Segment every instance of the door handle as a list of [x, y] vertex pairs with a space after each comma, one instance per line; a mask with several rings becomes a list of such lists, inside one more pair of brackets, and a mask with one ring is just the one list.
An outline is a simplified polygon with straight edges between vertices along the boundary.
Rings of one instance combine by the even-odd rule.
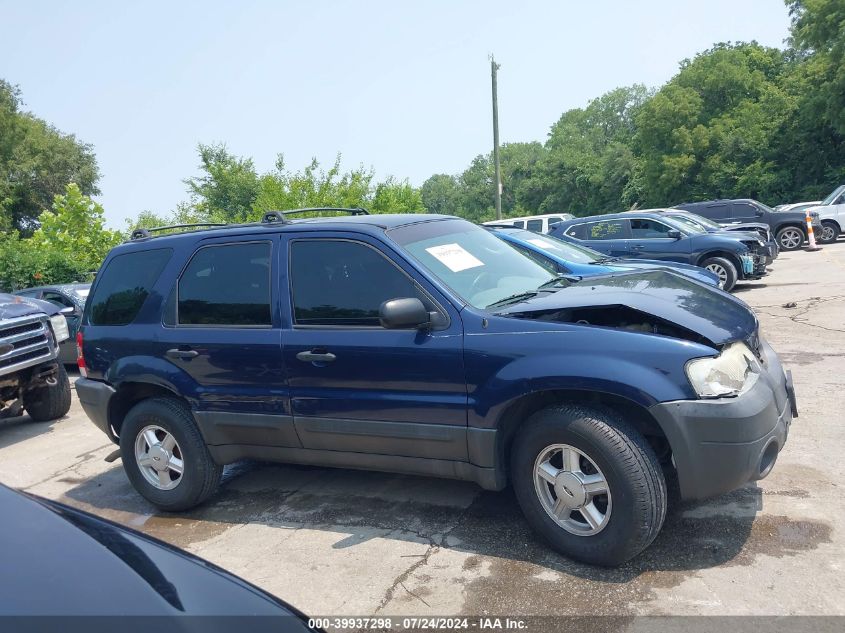
[[304, 351], [297, 353], [296, 358], [302, 362], [321, 363], [327, 363], [332, 362], [337, 359], [333, 353], [323, 352], [312, 350], [310, 351]]
[[636, 244], [631, 246], [632, 250], [643, 250], [645, 249], [645, 245], [640, 244]]
[[194, 350], [188, 350], [175, 348], [166, 351], [166, 356], [170, 358], [179, 359], [190, 359], [196, 357], [199, 353]]

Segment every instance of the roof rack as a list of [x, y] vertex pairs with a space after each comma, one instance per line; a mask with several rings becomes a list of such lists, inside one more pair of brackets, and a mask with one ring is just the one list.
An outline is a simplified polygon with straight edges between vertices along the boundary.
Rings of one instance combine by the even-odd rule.
[[217, 227], [228, 226], [224, 223], [189, 223], [185, 224], [179, 224], [147, 228], [137, 228], [132, 231], [131, 236], [131, 240], [141, 239], [151, 237], [151, 233], [177, 229], [182, 229], [202, 227]]
[[[361, 207], [348, 208], [340, 207], [312, 207], [280, 211], [274, 210], [265, 212], [262, 216], [260, 224], [289, 223], [287, 216], [302, 213], [333, 212], [341, 212], [352, 216], [365, 215], [370, 215], [366, 209]], [[138, 240], [153, 237], [153, 233], [177, 229], [195, 230], [209, 228], [254, 226], [258, 223], [231, 224], [209, 222], [205, 223], [194, 223], [178, 224], [148, 228], [135, 228], [130, 235], [130, 240]]]
[[261, 223], [272, 223], [287, 222], [287, 216], [301, 213], [330, 212], [340, 212], [355, 216], [360, 215], [369, 215], [369, 211], [362, 207], [352, 207], [348, 208], [342, 207], [314, 207], [310, 208], [302, 208], [282, 211], [274, 210], [265, 212], [262, 217]]

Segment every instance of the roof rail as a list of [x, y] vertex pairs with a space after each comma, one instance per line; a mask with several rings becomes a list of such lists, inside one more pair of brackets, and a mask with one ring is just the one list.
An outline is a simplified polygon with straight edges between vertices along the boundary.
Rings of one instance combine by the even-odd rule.
[[352, 207], [348, 208], [342, 207], [313, 207], [311, 208], [302, 208], [282, 211], [276, 210], [267, 211], [262, 216], [261, 222], [266, 224], [287, 222], [287, 216], [302, 213], [329, 212], [340, 212], [355, 216], [360, 215], [369, 215], [369, 213], [364, 207]]
[[217, 227], [228, 226], [224, 223], [189, 223], [185, 224], [179, 224], [147, 228], [137, 228], [132, 231], [130, 238], [132, 240], [142, 239], [150, 237], [152, 233], [176, 229], [193, 229], [199, 227]]

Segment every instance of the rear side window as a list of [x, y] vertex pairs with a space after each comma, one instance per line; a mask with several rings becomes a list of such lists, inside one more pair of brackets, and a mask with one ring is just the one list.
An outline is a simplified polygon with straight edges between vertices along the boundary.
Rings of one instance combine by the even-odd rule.
[[526, 224], [526, 229], [533, 232], [543, 232], [543, 219], [535, 219], [533, 220], [528, 220]]
[[177, 322], [181, 325], [235, 326], [271, 326], [270, 287], [270, 263], [271, 245], [267, 242], [257, 242], [207, 246], [200, 248], [193, 256], [178, 282]]
[[295, 323], [301, 325], [379, 326], [379, 308], [384, 301], [400, 298], [419, 298], [429, 311], [435, 309], [432, 303], [408, 276], [377, 250], [364, 244], [347, 240], [298, 240], [291, 243], [290, 266], [291, 286]]
[[94, 325], [127, 325], [135, 319], [150, 291], [172, 254], [172, 249], [155, 249], [119, 255], [110, 260], [106, 268], [99, 273], [96, 288], [91, 299], [90, 323]]
[[584, 239], [591, 240], [604, 240], [625, 239], [624, 225], [622, 220], [608, 220], [586, 224], [586, 235]]

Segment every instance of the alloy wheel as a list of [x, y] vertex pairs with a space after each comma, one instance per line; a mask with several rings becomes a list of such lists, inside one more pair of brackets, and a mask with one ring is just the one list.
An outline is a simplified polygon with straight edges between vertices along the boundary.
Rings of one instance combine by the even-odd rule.
[[566, 444], [553, 444], [542, 450], [535, 461], [534, 470], [535, 490], [544, 510], [564, 530], [578, 536], [593, 536], [605, 528], [611, 515], [612, 503], [610, 488], [606, 478], [594, 461], [581, 450]]
[[804, 237], [802, 232], [797, 229], [793, 228], [784, 230], [780, 238], [780, 243], [783, 248], [788, 250], [798, 248], [803, 243]]
[[182, 452], [173, 435], [158, 425], [150, 425], [143, 428], [137, 435], [135, 443], [135, 457], [140, 471], [146, 481], [159, 490], [172, 490], [181, 483], [184, 470], [184, 464]]
[[719, 280], [719, 288], [723, 288], [727, 282], [728, 278], [728, 273], [726, 269], [722, 266], [718, 264], [712, 263], [706, 266], [706, 270], [712, 272], [718, 276]]
[[820, 236], [821, 240], [826, 242], [834, 240], [834, 231], [832, 227], [827, 224], [823, 224]]

